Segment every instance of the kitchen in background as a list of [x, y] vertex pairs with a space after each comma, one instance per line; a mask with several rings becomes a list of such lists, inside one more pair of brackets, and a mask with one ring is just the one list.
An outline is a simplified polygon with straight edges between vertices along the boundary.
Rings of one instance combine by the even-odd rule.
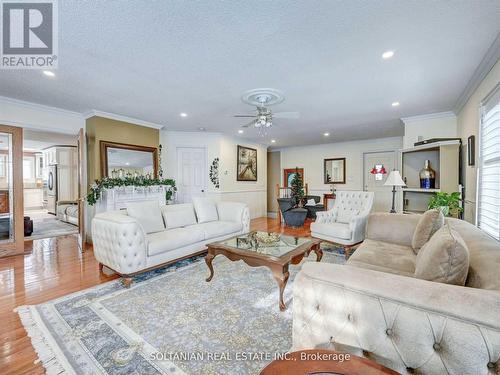
[[[76, 144], [76, 137], [70, 135], [36, 131], [25, 129], [24, 134], [23, 180], [24, 184], [24, 221], [25, 239], [36, 239], [78, 233], [78, 206], [77, 202], [78, 188], [78, 156]], [[2, 192], [0, 189], [0, 200]]]

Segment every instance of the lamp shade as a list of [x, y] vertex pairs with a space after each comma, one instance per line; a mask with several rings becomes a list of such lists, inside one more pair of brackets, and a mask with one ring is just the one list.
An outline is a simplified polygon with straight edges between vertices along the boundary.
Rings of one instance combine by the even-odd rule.
[[389, 186], [406, 186], [406, 185], [401, 176], [399, 171], [398, 170], [395, 170], [391, 171], [384, 184], [384, 185]]

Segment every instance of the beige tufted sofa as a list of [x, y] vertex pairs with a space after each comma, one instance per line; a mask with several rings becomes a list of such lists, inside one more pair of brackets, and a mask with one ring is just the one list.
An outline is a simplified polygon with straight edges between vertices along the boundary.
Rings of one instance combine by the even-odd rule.
[[320, 348], [332, 348], [367, 357], [402, 373], [475, 375], [500, 374], [500, 243], [469, 223], [453, 219], [447, 221], [462, 236], [470, 252], [470, 265], [465, 287], [422, 280], [413, 277], [416, 256], [411, 252], [410, 245], [419, 216], [396, 214], [372, 214], [368, 221], [366, 240], [348, 261], [346, 265], [340, 265], [310, 262], [305, 264], [294, 281], [293, 326], [293, 349]]
[[336, 191], [335, 205], [331, 210], [317, 213], [315, 222], [311, 223], [311, 234], [313, 237], [336, 243], [343, 245], [347, 248], [364, 240], [366, 223], [369, 214], [372, 208], [374, 196], [374, 192], [358, 191]]
[[94, 254], [98, 262], [125, 277], [128, 284], [132, 275], [203, 252], [206, 248], [206, 244], [228, 238], [243, 233], [249, 233], [250, 221], [249, 207], [245, 204], [237, 202], [207, 202], [214, 205], [214, 217], [201, 221], [203, 206], [196, 207], [191, 203], [161, 206], [161, 210], [163, 218], [163, 230], [150, 233], [146, 233], [145, 229], [137, 219], [128, 215], [127, 210], [113, 211], [97, 214], [92, 221], [92, 230]]

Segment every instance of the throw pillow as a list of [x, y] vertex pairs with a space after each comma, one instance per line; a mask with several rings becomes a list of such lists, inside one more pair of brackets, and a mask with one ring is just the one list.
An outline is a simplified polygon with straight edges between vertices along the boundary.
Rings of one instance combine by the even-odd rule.
[[193, 203], [198, 221], [198, 223], [202, 223], [206, 222], [217, 221], [218, 217], [217, 208], [215, 202], [210, 199], [201, 197], [193, 197]]
[[162, 207], [162, 212], [166, 227], [169, 229], [171, 229], [193, 225], [197, 223], [194, 209], [193, 204], [189, 203], [184, 204], [180, 204], [166, 205]]
[[449, 284], [460, 285], [465, 285], [469, 267], [469, 251], [461, 236], [447, 224], [437, 231], [427, 243], [422, 247], [417, 256], [415, 273], [415, 277], [421, 279]]
[[424, 214], [422, 214], [417, 224], [415, 231], [413, 235], [412, 243], [412, 247], [416, 255], [424, 244], [428, 242], [435, 232], [441, 228], [444, 224], [444, 217], [441, 211], [437, 209], [427, 210]]
[[130, 216], [136, 219], [143, 227], [145, 232], [148, 233], [156, 232], [164, 230], [165, 228], [160, 208], [158, 201], [143, 201], [139, 202], [130, 202], [126, 203], [127, 213]]
[[316, 203], [314, 199], [309, 199], [305, 205], [306, 206], [316, 206]]

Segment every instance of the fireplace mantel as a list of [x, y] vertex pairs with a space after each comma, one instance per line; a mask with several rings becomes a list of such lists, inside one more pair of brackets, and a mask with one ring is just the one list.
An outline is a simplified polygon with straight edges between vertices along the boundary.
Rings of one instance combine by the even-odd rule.
[[155, 185], [153, 186], [131, 186], [117, 187], [110, 189], [103, 190], [101, 198], [97, 203], [95, 213], [125, 209], [128, 202], [147, 201], [158, 201], [160, 206], [166, 204], [166, 193], [173, 187], [161, 185]]

